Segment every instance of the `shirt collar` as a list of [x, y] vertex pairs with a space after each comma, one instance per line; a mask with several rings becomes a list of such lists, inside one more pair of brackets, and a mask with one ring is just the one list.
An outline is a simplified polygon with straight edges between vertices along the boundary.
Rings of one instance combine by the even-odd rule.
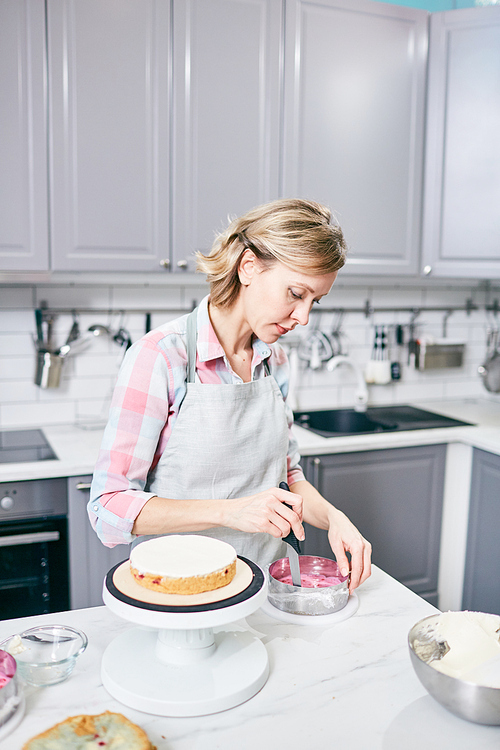
[[[198, 334], [197, 345], [197, 354], [199, 361], [205, 362], [226, 356], [224, 350], [217, 337], [214, 329], [212, 325], [208, 311], [208, 303], [209, 297], [208, 295], [201, 300], [198, 307], [197, 320], [197, 330]], [[271, 355], [271, 347], [256, 337], [253, 342], [253, 364], [256, 365]]]

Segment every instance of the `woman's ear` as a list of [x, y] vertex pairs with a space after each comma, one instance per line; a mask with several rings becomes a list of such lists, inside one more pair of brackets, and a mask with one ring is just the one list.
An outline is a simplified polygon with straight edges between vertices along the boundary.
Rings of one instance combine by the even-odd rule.
[[248, 286], [250, 283], [257, 270], [258, 260], [253, 251], [247, 248], [241, 257], [238, 268], [238, 272], [240, 283], [244, 286]]

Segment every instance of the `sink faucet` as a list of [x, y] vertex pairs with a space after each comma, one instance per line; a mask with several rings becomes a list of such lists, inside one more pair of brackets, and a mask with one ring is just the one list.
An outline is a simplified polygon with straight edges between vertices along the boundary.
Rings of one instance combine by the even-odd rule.
[[355, 392], [355, 399], [354, 410], [358, 412], [365, 412], [367, 408], [368, 396], [368, 390], [362, 371], [354, 361], [349, 357], [342, 355], [337, 355], [330, 359], [326, 366], [328, 371], [332, 372], [338, 367], [343, 365], [350, 366], [354, 372], [357, 380], [357, 388]]

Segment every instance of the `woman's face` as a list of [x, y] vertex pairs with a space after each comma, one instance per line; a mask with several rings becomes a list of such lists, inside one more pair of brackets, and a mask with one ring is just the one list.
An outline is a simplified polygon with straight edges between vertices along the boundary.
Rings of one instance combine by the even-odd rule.
[[316, 276], [297, 272], [278, 261], [266, 269], [250, 251], [246, 251], [240, 266], [240, 280], [242, 285], [240, 296], [245, 317], [254, 334], [264, 342], [270, 344], [297, 326], [307, 324], [311, 308], [324, 296], [328, 294], [337, 276], [337, 272]]

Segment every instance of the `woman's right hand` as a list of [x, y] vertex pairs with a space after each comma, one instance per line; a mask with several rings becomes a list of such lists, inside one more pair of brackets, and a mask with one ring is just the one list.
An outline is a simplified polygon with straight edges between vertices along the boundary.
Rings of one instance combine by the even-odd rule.
[[[274, 487], [247, 497], [231, 499], [224, 501], [223, 521], [222, 525], [238, 530], [249, 532], [265, 532], [276, 538], [286, 537], [292, 529], [299, 541], [305, 539], [305, 533], [302, 525], [303, 501], [300, 495]], [[287, 507], [286, 503], [292, 507]]]

